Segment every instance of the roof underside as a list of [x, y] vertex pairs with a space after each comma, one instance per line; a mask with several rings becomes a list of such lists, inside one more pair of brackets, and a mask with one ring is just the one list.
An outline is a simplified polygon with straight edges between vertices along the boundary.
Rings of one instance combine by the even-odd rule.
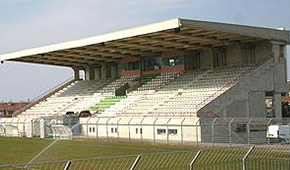
[[52, 65], [75, 67], [85, 67], [89, 65], [98, 65], [103, 62], [118, 62], [127, 57], [135, 57], [137, 58], [149, 56], [158, 56], [167, 51], [186, 52], [194, 51], [199, 49], [216, 47], [230, 45], [236, 43], [256, 42], [257, 41], [267, 40], [279, 42], [283, 44], [289, 44], [289, 31], [247, 26], [210, 22], [179, 19], [174, 19], [149, 25], [102, 35], [85, 39], [63, 43], [7, 54], [1, 55], [1, 61], [14, 61]]

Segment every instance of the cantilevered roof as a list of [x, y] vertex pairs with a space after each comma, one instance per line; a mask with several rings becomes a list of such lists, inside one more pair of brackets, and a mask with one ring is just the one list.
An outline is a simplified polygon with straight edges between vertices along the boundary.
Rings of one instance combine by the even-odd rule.
[[221, 23], [183, 19], [178, 18], [148, 25], [101, 35], [89, 38], [36, 48], [1, 55], [1, 61], [13, 61], [53, 65], [73, 67], [84, 67], [88, 65], [97, 65], [103, 62], [116, 62], [120, 61], [124, 58], [130, 57], [137, 58], [148, 56], [158, 56], [165, 52], [171, 51], [176, 52], [188, 52], [204, 48], [223, 46], [239, 42], [253, 42], [265, 40], [275, 41], [284, 44], [289, 44], [289, 31], [274, 29], [249, 26]]

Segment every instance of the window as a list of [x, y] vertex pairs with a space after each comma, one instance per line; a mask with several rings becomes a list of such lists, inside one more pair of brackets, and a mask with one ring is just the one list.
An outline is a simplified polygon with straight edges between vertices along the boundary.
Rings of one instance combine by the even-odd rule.
[[114, 133], [114, 128], [111, 128], [111, 133]]
[[95, 132], [95, 127], [94, 128], [93, 126], [92, 131]]
[[166, 134], [166, 129], [157, 129], [157, 134]]
[[89, 128], [89, 132], [92, 132], [92, 128], [90, 126]]
[[115, 133], [117, 133], [117, 128], [115, 128]]
[[177, 135], [177, 129], [168, 129], [168, 134]]
[[136, 128], [136, 134], [138, 134], [138, 128]]
[[239, 132], [246, 132], [247, 128], [247, 124], [237, 124], [237, 128], [236, 131]]

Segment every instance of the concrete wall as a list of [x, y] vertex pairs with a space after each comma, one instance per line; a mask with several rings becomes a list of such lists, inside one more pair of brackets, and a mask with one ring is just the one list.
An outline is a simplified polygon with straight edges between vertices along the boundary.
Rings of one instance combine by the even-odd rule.
[[[201, 129], [198, 122], [199, 118], [174, 118], [166, 117], [162, 118], [150, 117], [134, 117], [130, 118], [126, 117], [113, 117], [109, 118], [81, 118], [80, 123], [82, 127], [82, 132], [87, 138], [102, 139], [116, 139], [132, 141], [139, 141], [159, 143], [176, 143], [180, 144], [201, 141]], [[164, 130], [164, 133], [160, 133], [160, 132]]]
[[[272, 58], [262, 65], [255, 69], [249, 74], [241, 79], [237, 84], [215, 99], [209, 103], [203, 108], [198, 112], [213, 112], [218, 114], [223, 117], [266, 117], [265, 92], [274, 92], [276, 107], [276, 117], [281, 117], [281, 110], [279, 104], [281, 101], [280, 97], [282, 92], [288, 92], [288, 87], [286, 83], [286, 64], [285, 59], [280, 57], [276, 62], [274, 58], [278, 56], [274, 54]], [[277, 51], [278, 49], [269, 48], [269, 44], [264, 42], [260, 44], [257, 44], [256, 48], [259, 53], [255, 54], [261, 59], [269, 55], [269, 51]]]

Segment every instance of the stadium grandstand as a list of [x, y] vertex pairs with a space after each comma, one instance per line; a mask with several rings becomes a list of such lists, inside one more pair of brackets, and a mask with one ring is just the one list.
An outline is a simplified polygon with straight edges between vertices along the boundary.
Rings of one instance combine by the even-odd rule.
[[[111, 138], [126, 138], [150, 140], [165, 140], [169, 138], [178, 141], [206, 141], [204, 123], [203, 118], [207, 117], [225, 119], [230, 117], [237, 118], [282, 118], [281, 107], [281, 96], [289, 92], [286, 73], [286, 47], [289, 43], [289, 30], [276, 29], [183, 19], [178, 18], [131, 29], [106, 34], [89, 38], [1, 55], [1, 62], [9, 61], [69, 67], [73, 70], [74, 78], [63, 83], [49, 93], [36, 100], [16, 114], [14, 118], [9, 119], [0, 119], [0, 123], [4, 129], [6, 124], [14, 119], [23, 120], [24, 124], [17, 124], [17, 126], [26, 126], [30, 124], [30, 128], [17, 128], [21, 129], [30, 130], [29, 136], [45, 136], [41, 130], [31, 130], [36, 125], [31, 125], [36, 122], [38, 126], [49, 119], [54, 117], [86, 112], [86, 117], [82, 116], [79, 121], [80, 128], [84, 136], [94, 138], [98, 137]], [[238, 124], [235, 128], [239, 131], [243, 132], [243, 124]], [[66, 127], [61, 130], [71, 134], [70, 129]], [[219, 129], [216, 134], [222, 134], [225, 130]], [[80, 78], [80, 71], [84, 72], [84, 79]], [[61, 129], [59, 124], [55, 129]], [[36, 134], [32, 134], [36, 131], [40, 131]]]

